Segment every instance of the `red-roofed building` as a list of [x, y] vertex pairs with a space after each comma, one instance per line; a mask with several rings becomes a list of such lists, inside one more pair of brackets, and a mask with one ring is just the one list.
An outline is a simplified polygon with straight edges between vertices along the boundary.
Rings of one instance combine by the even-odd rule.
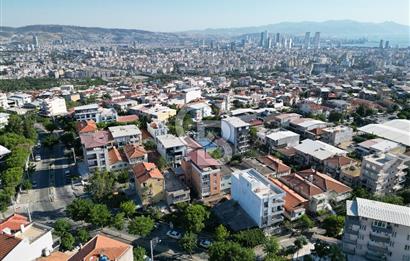
[[130, 123], [138, 121], [138, 119], [139, 119], [137, 115], [126, 115], [124, 116], [118, 116], [117, 122], [122, 123]]
[[109, 169], [109, 160], [108, 151], [112, 146], [112, 142], [110, 134], [108, 131], [99, 131], [92, 133], [81, 133], [80, 136], [81, 143], [83, 147], [83, 153], [84, 158], [89, 170], [102, 169]]
[[115, 171], [122, 170], [128, 168], [128, 162], [123, 152], [118, 150], [116, 147], [112, 147], [114, 148], [109, 149], [108, 154], [109, 166], [109, 170]]
[[14, 233], [20, 230], [21, 230], [21, 228], [29, 224], [31, 224], [30, 223], [27, 217], [18, 214], [14, 214], [12, 215], [0, 223], [0, 231], [4, 232], [6, 230], [10, 232], [10, 233]]
[[274, 172], [273, 175], [277, 177], [278, 177], [291, 174], [291, 168], [282, 162], [281, 160], [270, 155], [266, 156], [262, 156], [257, 158], [258, 161], [265, 165]]
[[133, 166], [133, 170], [135, 182], [135, 186], [138, 194], [139, 194], [140, 198], [144, 205], [152, 203], [156, 203], [164, 199], [165, 186], [164, 181], [164, 177], [160, 171], [154, 163], [145, 162], [141, 162]]
[[135, 144], [128, 144], [124, 146], [124, 153], [130, 165], [134, 165], [141, 162], [147, 162], [148, 160], [147, 151], [143, 148], [145, 147]]
[[190, 151], [183, 161], [181, 165], [185, 173], [185, 179], [188, 185], [192, 186], [196, 192], [199, 198], [203, 199], [203, 198], [212, 196], [219, 195], [221, 191], [221, 162], [211, 157], [206, 151], [202, 149]]
[[98, 129], [96, 124], [94, 120], [89, 120], [87, 121], [77, 121], [76, 126], [77, 133], [81, 134], [82, 133], [93, 133], [97, 131]]

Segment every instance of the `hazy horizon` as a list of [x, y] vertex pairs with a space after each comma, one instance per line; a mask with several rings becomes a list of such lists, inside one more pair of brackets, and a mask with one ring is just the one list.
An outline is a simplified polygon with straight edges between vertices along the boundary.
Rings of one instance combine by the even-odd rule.
[[37, 24], [51, 24], [111, 28], [138, 29], [152, 31], [173, 32], [193, 30], [201, 30], [211, 28], [232, 28], [260, 26], [285, 22], [322, 22], [332, 20], [351, 20], [359, 22], [374, 23], [393, 22], [404, 25], [410, 26], [409, 9], [409, 2], [405, 0], [393, 0], [389, 1], [377, 0], [363, 0], [359, 2], [354, 0], [317, 0], [313, 1], [291, 0], [286, 2], [280, 1], [258, 0], [251, 1], [247, 0], [200, 0], [196, 1], [188, 0], [177, 0], [173, 1], [157, 0], [142, 2], [127, 0], [120, 0], [113, 2], [106, 0], [89, 0], [85, 1], [75, 0], [67, 1], [39, 0], [35, 1], [25, 0], [0, 0], [1, 17], [0, 26], [18, 27]]

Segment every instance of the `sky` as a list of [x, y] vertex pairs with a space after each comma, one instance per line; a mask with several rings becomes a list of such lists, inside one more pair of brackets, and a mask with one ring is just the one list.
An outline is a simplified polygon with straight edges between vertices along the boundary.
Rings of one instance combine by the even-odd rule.
[[0, 25], [15, 27], [34, 24], [57, 24], [114, 28], [144, 29], [144, 30], [168, 32], [212, 28], [221, 28], [251, 26], [256, 26], [284, 22], [339, 20], [346, 19], [367, 22], [378, 22], [391, 21], [410, 26], [410, 0], [404, 0], [0, 0]]

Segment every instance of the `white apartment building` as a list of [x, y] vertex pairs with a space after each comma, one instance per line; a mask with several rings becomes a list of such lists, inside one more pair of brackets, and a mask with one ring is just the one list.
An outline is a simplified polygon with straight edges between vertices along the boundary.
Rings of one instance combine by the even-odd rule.
[[299, 144], [300, 135], [295, 133], [291, 131], [277, 131], [279, 132], [274, 132], [267, 135], [266, 136], [266, 143], [269, 147], [273, 149], [280, 148], [289, 147], [293, 147]]
[[60, 116], [65, 115], [67, 114], [67, 110], [66, 103], [64, 98], [55, 97], [53, 98], [49, 98], [44, 100], [41, 104], [41, 109], [40, 107], [41, 114], [50, 117]]
[[80, 134], [81, 143], [83, 147], [83, 155], [86, 165], [90, 171], [98, 169], [100, 170], [104, 169], [108, 169], [110, 164], [109, 159], [108, 150], [112, 147], [112, 143], [110, 139], [110, 135], [108, 131], [98, 131], [94, 133], [84, 133]]
[[10, 114], [4, 113], [0, 113], [0, 129], [4, 128], [8, 123], [9, 118]]
[[343, 251], [348, 255], [346, 260], [371, 260], [380, 261], [384, 260], [389, 261], [410, 261], [410, 208], [408, 207], [391, 204], [359, 198], [352, 201], [346, 201], [346, 215], [343, 241]]
[[232, 198], [239, 203], [239, 204], [252, 219], [260, 228], [271, 226], [283, 221], [284, 203], [285, 192], [261, 174], [254, 169], [248, 169], [246, 170], [237, 170], [232, 173], [231, 182], [232, 180], [231, 192]]
[[132, 124], [132, 125], [117, 126], [109, 127], [108, 129], [112, 136], [114, 140], [114, 144], [118, 146], [118, 147], [122, 147], [126, 145], [127, 144], [141, 144], [142, 138], [142, 134], [141, 132], [137, 126]]
[[181, 163], [182, 159], [186, 156], [186, 152], [187, 148], [185, 143], [183, 142], [181, 138], [175, 136], [170, 134], [159, 136], [157, 138], [157, 150], [162, 157], [173, 167], [177, 167], [181, 165]]
[[132, 107], [129, 108], [129, 113], [135, 114], [139, 116], [145, 116], [149, 119], [152, 120], [156, 119], [160, 121], [166, 121], [171, 117], [176, 115], [176, 110], [168, 107], [156, 104], [155, 106], [150, 107], [147, 105], [140, 105]]
[[382, 153], [379, 153], [371, 155], [365, 156], [362, 161], [361, 175], [360, 179], [363, 186], [373, 193], [382, 195], [388, 193], [402, 189], [404, 184], [406, 172], [404, 170], [408, 168], [406, 164], [409, 160], [409, 158], [403, 155], [386, 154]]
[[168, 128], [165, 123], [165, 122], [157, 120], [153, 120], [151, 123], [147, 123], [147, 130], [154, 139], [156, 139], [157, 136], [166, 135], [168, 132]]
[[249, 138], [250, 124], [245, 122], [237, 117], [229, 117], [221, 120], [221, 129], [222, 137], [226, 140], [233, 145], [233, 153], [243, 153], [247, 151], [249, 147]]
[[375, 153], [386, 153], [390, 152], [396, 154], [400, 153], [404, 153], [406, 149], [405, 146], [402, 145], [398, 143], [388, 140], [380, 138], [377, 138], [373, 139], [367, 140], [358, 144], [357, 145], [355, 150], [359, 155], [364, 156]]
[[9, 107], [7, 96], [5, 93], [0, 93], [0, 107], [2, 107], [4, 109], [8, 109]]
[[102, 108], [97, 104], [87, 104], [89, 105], [78, 106], [74, 108], [74, 116], [77, 121], [84, 121], [93, 120], [97, 123], [106, 122], [113, 122], [117, 121], [118, 115], [114, 108]]
[[17, 107], [23, 107], [25, 104], [30, 103], [32, 102], [32, 98], [31, 95], [23, 93], [15, 93], [17, 94], [12, 94], [12, 95], [8, 97], [8, 101], [9, 100], [13, 102], [14, 102]]
[[190, 88], [184, 89], [182, 90], [184, 98], [184, 103], [186, 104], [194, 100], [198, 99], [202, 97], [201, 94], [201, 89], [196, 87], [194, 88]]
[[198, 122], [202, 121], [203, 118], [206, 117], [212, 116], [212, 108], [207, 104], [203, 102], [199, 103], [195, 103], [187, 105], [187, 109], [188, 111], [191, 115], [194, 121]]
[[353, 130], [352, 128], [345, 126], [335, 126], [337, 127], [332, 127], [324, 128], [321, 140], [326, 143], [336, 146], [342, 143], [347, 142], [352, 140]]
[[323, 161], [327, 159], [331, 158], [335, 156], [347, 156], [347, 151], [342, 150], [338, 148], [318, 140], [305, 139], [299, 145], [295, 146], [296, 153], [295, 160], [303, 166], [319, 166], [323, 165]]

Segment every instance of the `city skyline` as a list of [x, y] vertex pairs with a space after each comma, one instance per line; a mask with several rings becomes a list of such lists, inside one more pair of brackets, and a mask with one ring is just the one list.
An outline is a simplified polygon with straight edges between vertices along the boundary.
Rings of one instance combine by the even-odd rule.
[[[379, 23], [389, 21], [409, 26], [410, 24], [408, 12], [409, 2], [401, 0], [394, 0], [395, 4], [378, 1], [363, 0], [357, 3], [352, 0], [346, 1], [337, 0], [330, 3], [323, 0], [307, 3], [297, 0], [285, 2], [257, 0], [256, 3], [244, 0], [236, 1], [229, 0], [221, 1], [197, 1], [193, 2], [184, 0], [172, 2], [160, 0], [147, 2], [138, 2], [126, 0], [121, 0], [114, 3], [107, 1], [101, 1], [91, 0], [84, 3], [77, 0], [71, 1], [59, 1], [58, 5], [49, 0], [41, 0], [34, 3], [26, 0], [8, 1], [2, 0], [1, 5], [1, 25], [16, 27], [35, 24], [57, 24], [93, 27], [140, 29], [152, 31], [174, 32], [190, 30], [200, 30], [210, 28], [232, 28], [273, 24], [283, 22], [299, 22], [308, 21], [319, 22], [331, 20], [352, 20], [362, 22]], [[368, 11], [370, 5], [372, 13]]]

